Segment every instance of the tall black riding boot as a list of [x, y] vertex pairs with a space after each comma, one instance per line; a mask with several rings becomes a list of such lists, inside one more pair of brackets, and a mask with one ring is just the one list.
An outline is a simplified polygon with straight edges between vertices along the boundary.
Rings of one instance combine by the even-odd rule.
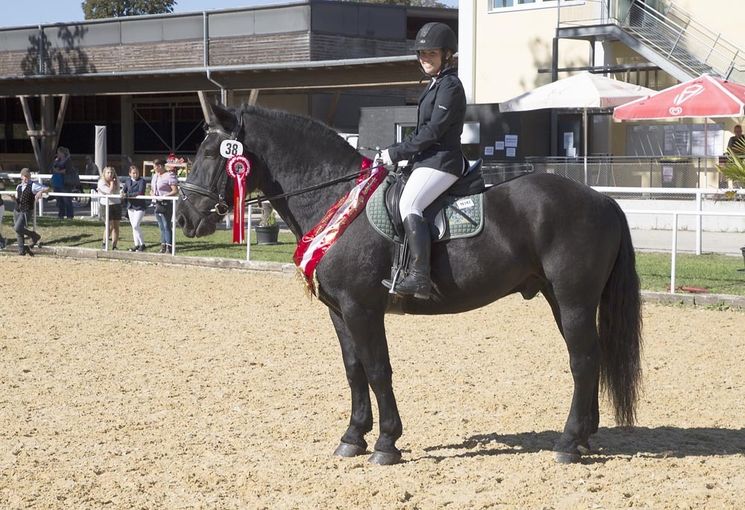
[[[420, 299], [429, 299], [431, 290], [430, 266], [431, 242], [429, 228], [423, 217], [414, 214], [410, 214], [404, 219], [403, 224], [411, 256], [408, 273], [395, 287], [395, 293], [402, 295], [413, 295]], [[386, 280], [382, 283], [389, 288], [391, 282]]]

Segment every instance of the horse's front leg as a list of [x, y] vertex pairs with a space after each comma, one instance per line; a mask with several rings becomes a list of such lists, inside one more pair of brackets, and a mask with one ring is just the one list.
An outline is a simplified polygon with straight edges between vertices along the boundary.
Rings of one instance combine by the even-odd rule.
[[364, 438], [365, 434], [372, 430], [373, 419], [367, 378], [362, 363], [356, 353], [350, 332], [341, 316], [333, 310], [329, 309], [331, 318], [339, 338], [347, 379], [351, 392], [351, 401], [352, 405], [349, 425], [341, 440], [340, 444], [335, 451], [335, 455], [346, 457], [352, 457], [366, 453], [367, 443]]
[[347, 304], [343, 312], [344, 323], [349, 334], [354, 351], [361, 362], [370, 387], [375, 395], [379, 411], [379, 437], [375, 444], [374, 451], [369, 460], [373, 463], [385, 465], [398, 463], [402, 456], [395, 444], [402, 434], [402, 425], [392, 386], [392, 372], [384, 325], [384, 310], [377, 311], [364, 306], [352, 305]]

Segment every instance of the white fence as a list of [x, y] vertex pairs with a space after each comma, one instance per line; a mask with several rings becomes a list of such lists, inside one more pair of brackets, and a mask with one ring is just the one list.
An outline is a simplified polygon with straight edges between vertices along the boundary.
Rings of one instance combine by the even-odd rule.
[[[745, 219], [745, 205], [742, 211], [703, 211], [704, 197], [722, 195], [727, 191], [715, 189], [710, 190], [694, 188], [681, 188], [677, 189], [665, 188], [647, 188], [609, 187], [595, 187], [597, 191], [608, 194], [628, 194], [639, 195], [640, 193], [649, 195], [658, 194], [680, 195], [685, 194], [695, 194], [695, 210], [683, 210], [677, 209], [669, 210], [652, 208], [642, 209], [622, 209], [626, 215], [668, 215], [672, 217], [671, 235], [671, 260], [670, 293], [675, 293], [676, 283], [676, 274], [678, 243], [679, 216], [695, 216], [695, 253], [699, 256], [702, 252], [702, 218], [706, 216], [715, 217], [732, 217]], [[737, 190], [736, 194], [745, 196], [745, 190]]]
[[[672, 217], [671, 240], [671, 263], [670, 292], [674, 293], [675, 289], [679, 217], [684, 216], [695, 216], [695, 253], [699, 256], [702, 252], [702, 217], [722, 217], [745, 218], [745, 204], [742, 211], [704, 211], [705, 198], [721, 196], [728, 191], [716, 189], [684, 188], [648, 188], [626, 187], [593, 187], [599, 192], [611, 195], [691, 195], [695, 196], [693, 210], [645, 208], [623, 208], [625, 215], [649, 215], [668, 216]], [[98, 207], [99, 199], [105, 197], [122, 198], [118, 195], [100, 195], [91, 190], [90, 194], [84, 193], [59, 193], [49, 192], [49, 196], [62, 196], [91, 198], [91, 215], [98, 214], [98, 208], [94, 214], [94, 207]], [[174, 206], [172, 210], [172, 255], [176, 254], [176, 216], [179, 197], [157, 197], [158, 200], [170, 200], [174, 202]], [[251, 227], [251, 207], [247, 206], [245, 223], [248, 233]], [[108, 202], [105, 206], [105, 228], [108, 233], [110, 218]], [[155, 197], [149, 196], [129, 197], [128, 199], [148, 200], [153, 201]], [[250, 260], [250, 242], [246, 242], [246, 260]], [[16, 191], [0, 191], [0, 194], [14, 195]], [[86, 177], [97, 181], [98, 176], [81, 176], [81, 180]], [[745, 190], [736, 190], [735, 194], [745, 196]], [[108, 235], [105, 244], [105, 250], [109, 250]], [[39, 202], [40, 213], [43, 213], [43, 203]], [[7, 177], [19, 178], [19, 174], [11, 174]], [[226, 226], [230, 223], [226, 217]], [[659, 206], [660, 202], [656, 201], [655, 205]], [[50, 176], [39, 175], [43, 178]], [[35, 227], [36, 217], [33, 218]]]
[[[97, 193], [95, 189], [91, 189], [88, 193], [75, 193], [47, 192], [44, 196], [53, 197], [65, 197], [90, 199], [90, 217], [99, 216], [101, 206], [105, 209], [104, 215], [105, 231], [109, 232], [110, 216], [109, 205], [100, 206], [100, 198], [122, 198], [118, 195], [104, 195]], [[176, 255], [176, 236], [177, 230], [176, 219], [179, 197], [175, 196], [167, 197], [157, 197], [149, 195], [134, 197], [128, 197], [127, 200], [143, 200], [150, 201], [157, 200], [165, 200], [173, 202], [171, 222], [172, 234], [171, 254]], [[250, 240], [251, 220], [252, 207], [248, 205], [245, 212], [246, 216], [244, 223], [246, 229], [245, 239]], [[51, 174], [34, 174], [34, 181], [40, 183], [51, 180]], [[96, 183], [100, 177], [96, 175], [80, 175], [81, 182], [87, 182]], [[0, 177], [19, 180], [20, 174], [14, 174], [0, 173]], [[38, 215], [44, 215], [44, 204], [42, 200], [37, 203]], [[250, 242], [246, 241], [246, 260], [250, 261]], [[0, 196], [4, 195], [15, 196], [15, 190], [0, 191]], [[226, 229], [230, 227], [231, 221], [228, 214], [225, 218]], [[104, 244], [104, 250], [109, 251], [109, 240], [107, 235]], [[33, 229], [36, 230], [36, 213], [33, 219]], [[186, 179], [179, 178], [180, 182]], [[144, 178], [149, 181], [148, 177]]]

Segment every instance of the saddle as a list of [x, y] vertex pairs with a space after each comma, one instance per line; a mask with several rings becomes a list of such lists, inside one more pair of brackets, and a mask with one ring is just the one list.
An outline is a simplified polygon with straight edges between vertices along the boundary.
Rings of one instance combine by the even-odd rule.
[[[483, 193], [486, 189], [481, 171], [482, 160], [479, 159], [469, 167], [465, 175], [423, 211], [423, 215], [429, 226], [432, 242], [440, 242], [452, 239], [477, 236], [483, 228]], [[404, 240], [403, 224], [399, 211], [400, 197], [411, 171], [408, 167], [401, 171], [390, 174], [370, 198], [366, 207], [366, 213], [369, 221], [378, 233], [397, 244], [402, 244]]]

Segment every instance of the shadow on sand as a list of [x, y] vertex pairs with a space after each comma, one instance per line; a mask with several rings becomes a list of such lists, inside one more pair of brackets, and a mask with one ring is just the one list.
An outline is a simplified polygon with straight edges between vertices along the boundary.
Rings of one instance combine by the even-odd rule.
[[[583, 457], [583, 462], [603, 462], [615, 456], [640, 456], [656, 458], [745, 454], [745, 429], [666, 427], [651, 428], [643, 427], [627, 428], [602, 428], [590, 438], [594, 453]], [[511, 434], [500, 434], [496, 433], [471, 436], [458, 444], [441, 445], [424, 448], [429, 454], [423, 457], [440, 461], [448, 458], [469, 457], [550, 451], [560, 435], [558, 431], [542, 431]], [[453, 450], [453, 454], [446, 453], [447, 450]]]

